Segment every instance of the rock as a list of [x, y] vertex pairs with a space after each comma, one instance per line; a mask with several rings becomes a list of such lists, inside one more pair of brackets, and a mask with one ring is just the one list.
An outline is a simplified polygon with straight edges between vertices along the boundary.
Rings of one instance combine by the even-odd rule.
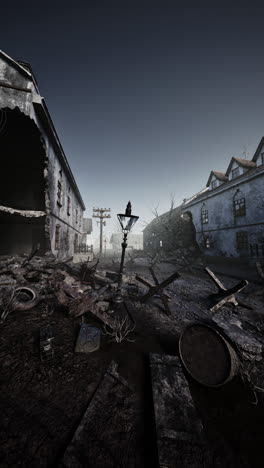
[[103, 312], [108, 311], [110, 305], [109, 302], [103, 301], [98, 301], [96, 304], [99, 309], [100, 310], [105, 311]]

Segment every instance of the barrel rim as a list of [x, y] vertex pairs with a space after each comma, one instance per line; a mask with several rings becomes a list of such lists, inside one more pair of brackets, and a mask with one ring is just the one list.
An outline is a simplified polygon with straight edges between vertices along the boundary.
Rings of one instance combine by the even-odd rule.
[[[239, 361], [236, 352], [231, 345], [219, 331], [215, 328], [209, 324], [200, 321], [198, 322], [192, 322], [185, 326], [180, 335], [179, 340], [178, 346], [179, 350], [179, 354], [182, 364], [188, 373], [195, 381], [204, 386], [212, 388], [216, 388], [220, 387], [224, 385], [231, 380], [231, 376], [234, 371], [234, 366], [232, 353], [236, 358], [239, 363]], [[190, 328], [196, 326], [202, 326], [210, 329], [217, 334], [220, 339], [224, 345], [228, 353], [229, 361], [229, 370], [226, 379], [221, 382], [217, 384], [208, 384], [204, 382], [193, 376], [192, 372], [189, 369], [184, 360], [181, 350], [181, 345], [183, 337], [186, 331]]]

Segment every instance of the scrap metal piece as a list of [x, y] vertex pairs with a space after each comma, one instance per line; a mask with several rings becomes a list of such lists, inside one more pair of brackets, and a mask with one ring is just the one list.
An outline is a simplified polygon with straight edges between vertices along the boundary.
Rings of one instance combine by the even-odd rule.
[[44, 361], [51, 360], [54, 356], [53, 342], [54, 338], [52, 328], [49, 324], [48, 326], [42, 327], [40, 330], [40, 353], [41, 361]]
[[218, 296], [216, 304], [212, 307], [210, 309], [211, 312], [215, 312], [225, 304], [230, 303], [235, 306], [239, 305], [242, 307], [252, 310], [252, 307], [244, 303], [235, 297], [235, 294], [241, 291], [244, 287], [248, 285], [248, 281], [244, 280], [240, 281], [237, 285], [231, 288], [226, 289], [223, 284], [212, 271], [209, 267], [204, 268], [205, 272], [209, 275], [210, 279], [214, 282], [218, 289], [217, 297]]
[[95, 327], [85, 323], [81, 323], [80, 329], [76, 344], [75, 351], [76, 352], [90, 353], [96, 351], [100, 348], [101, 336], [101, 330]]
[[95, 275], [99, 261], [99, 259], [97, 259], [97, 261], [91, 266], [88, 264], [92, 262], [87, 261], [89, 262], [82, 264], [81, 269], [81, 280], [85, 282], [90, 282], [94, 288], [95, 284]]
[[27, 258], [28, 259], [25, 259], [21, 266], [23, 267], [29, 263], [37, 253], [40, 249], [40, 244], [38, 243], [36, 247], [32, 252]]

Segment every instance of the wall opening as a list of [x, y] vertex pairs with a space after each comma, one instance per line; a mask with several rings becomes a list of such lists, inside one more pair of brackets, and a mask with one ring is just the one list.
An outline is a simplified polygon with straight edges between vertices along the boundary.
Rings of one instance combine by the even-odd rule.
[[[0, 148], [1, 160], [0, 183], [0, 205], [6, 207], [18, 210], [31, 211], [45, 211], [45, 190], [44, 171], [46, 160], [46, 153], [42, 141], [41, 133], [33, 120], [26, 116], [17, 108], [13, 110], [9, 109], [4, 109], [5, 117], [5, 126], [1, 129]], [[14, 254], [29, 253], [40, 243], [40, 253], [44, 253], [45, 249], [45, 239], [44, 232], [45, 216], [39, 217], [31, 217], [29, 213], [25, 216], [0, 212], [0, 254]]]

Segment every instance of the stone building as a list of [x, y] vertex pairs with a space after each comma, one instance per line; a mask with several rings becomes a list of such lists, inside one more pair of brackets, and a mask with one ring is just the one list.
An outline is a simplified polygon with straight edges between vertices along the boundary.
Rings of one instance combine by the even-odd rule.
[[241, 257], [248, 259], [254, 259], [264, 257], [264, 138], [262, 138], [252, 160], [237, 158], [233, 157], [225, 173], [211, 171], [206, 187], [200, 192], [184, 202], [182, 206], [182, 211], [190, 216], [195, 227], [197, 242], [203, 253], [212, 256]]
[[0, 50], [0, 148], [1, 160], [0, 183], [0, 254], [16, 254], [31, 253], [38, 245], [40, 254], [51, 251], [58, 257], [62, 258], [73, 254], [74, 248], [81, 240], [82, 234], [83, 214], [85, 207], [45, 102], [44, 98], [40, 95], [35, 77], [29, 64], [14, 60]]
[[155, 217], [143, 230], [143, 246], [145, 251], [152, 251], [154, 252], [162, 250], [168, 252], [181, 248], [196, 247], [195, 231], [188, 215], [183, 215], [182, 210], [182, 206], [178, 206], [161, 215]]

